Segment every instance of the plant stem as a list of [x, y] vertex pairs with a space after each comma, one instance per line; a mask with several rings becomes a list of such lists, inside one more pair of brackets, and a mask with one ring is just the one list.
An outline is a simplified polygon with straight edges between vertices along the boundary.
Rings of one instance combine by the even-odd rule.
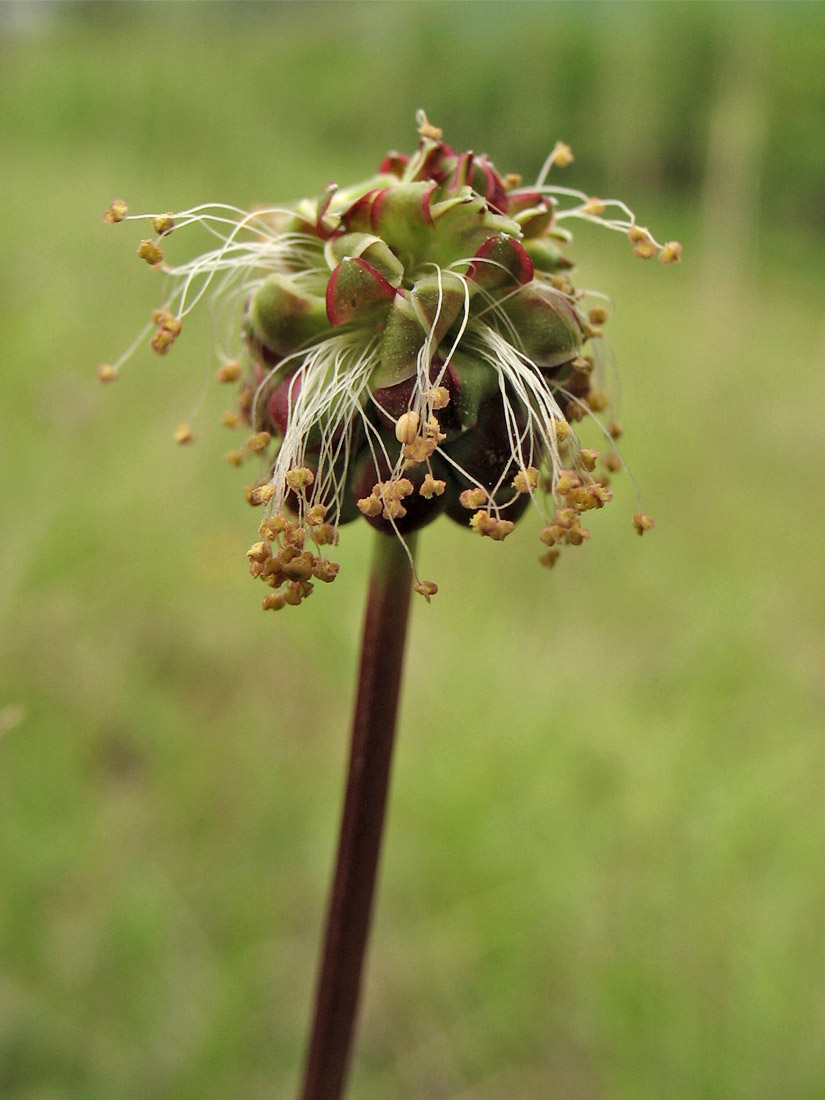
[[363, 965], [371, 921], [372, 905], [384, 823], [413, 572], [400, 539], [377, 532], [363, 635], [357, 697], [353, 720], [349, 770], [312, 1027], [301, 1100], [340, 1100], [345, 1087], [357, 1015]]

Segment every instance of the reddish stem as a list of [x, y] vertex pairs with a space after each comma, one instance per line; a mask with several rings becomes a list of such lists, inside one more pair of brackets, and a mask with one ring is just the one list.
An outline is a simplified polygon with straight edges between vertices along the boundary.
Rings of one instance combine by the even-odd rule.
[[357, 699], [353, 719], [350, 764], [314, 1014], [301, 1100], [341, 1100], [346, 1082], [357, 1015], [363, 965], [371, 921], [373, 896], [380, 852], [393, 747], [412, 580], [411, 565], [400, 539], [378, 532], [376, 541], [363, 634]]

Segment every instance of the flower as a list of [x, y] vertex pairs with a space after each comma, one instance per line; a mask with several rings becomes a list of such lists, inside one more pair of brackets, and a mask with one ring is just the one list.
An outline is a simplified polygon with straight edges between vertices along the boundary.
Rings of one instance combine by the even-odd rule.
[[[223, 414], [224, 423], [251, 431], [245, 447], [226, 454], [234, 466], [255, 455], [263, 462], [263, 474], [245, 489], [248, 502], [265, 508], [257, 541], [248, 553], [250, 571], [273, 591], [262, 601], [268, 610], [299, 603], [312, 592], [314, 581], [332, 581], [338, 569], [328, 556], [342, 526], [358, 518], [399, 539], [443, 514], [493, 541], [503, 541], [531, 503], [543, 517], [544, 564], [554, 565], [561, 546], [578, 546], [589, 537], [581, 516], [611, 500], [608, 472], [621, 465], [614, 442], [621, 429], [598, 419], [610, 402], [603, 386], [605, 296], [574, 288], [568, 222], [583, 219], [626, 234], [637, 256], [676, 263], [682, 250], [676, 241], [660, 245], [624, 204], [545, 183], [551, 168], [572, 162], [570, 147], [557, 142], [534, 186], [523, 187], [518, 176], [501, 176], [486, 156], [454, 151], [420, 111], [418, 149], [410, 156], [391, 152], [372, 178], [344, 190], [331, 183], [315, 198], [250, 212], [212, 204], [164, 214], [130, 215], [123, 200], [115, 200], [103, 218], [112, 224], [144, 217], [157, 235], [140, 241], [138, 255], [170, 278], [171, 292], [153, 316], [151, 348], [165, 355], [180, 335], [184, 319], [206, 295], [232, 306], [236, 353], [216, 372], [219, 382], [240, 383], [238, 408]], [[196, 223], [208, 229], [218, 240], [216, 249], [178, 266], [169, 265], [157, 241]], [[583, 449], [571, 425], [588, 417], [596, 422], [610, 448], [599, 471], [596, 451]], [[116, 378], [125, 356], [99, 370], [103, 382]], [[428, 601], [438, 586], [417, 578], [416, 588]], [[632, 520], [639, 533], [653, 525], [640, 511]]]

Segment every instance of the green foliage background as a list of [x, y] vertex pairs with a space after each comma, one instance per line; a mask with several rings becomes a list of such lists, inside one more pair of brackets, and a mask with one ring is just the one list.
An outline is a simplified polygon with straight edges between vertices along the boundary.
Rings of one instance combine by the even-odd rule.
[[[104, 227], [99, 214], [117, 194], [137, 209], [175, 209], [201, 201], [272, 202], [365, 177], [388, 148], [414, 146], [414, 109], [422, 105], [456, 147], [472, 147], [530, 179], [558, 137], [574, 145], [570, 185], [625, 198], [660, 236], [684, 240], [684, 262], [674, 270], [636, 262], [619, 236], [580, 230], [581, 282], [614, 294], [609, 334], [621, 368], [627, 458], [658, 529], [640, 541], [629, 526], [636, 502], [628, 482], [592, 524], [594, 539], [546, 574], [529, 520], [502, 548], [440, 522], [422, 535], [423, 574], [440, 582], [436, 601], [415, 607], [387, 847], [351, 1100], [396, 1097], [435, 1100], [814, 1100], [825, 1095], [825, 815], [823, 510], [825, 154], [825, 8], [819, 4], [510, 3], [5, 4], [0, 10], [0, 193], [2, 197], [0, 467], [0, 1095], [6, 1100], [220, 1100], [292, 1096], [299, 1071], [341, 790], [369, 532], [355, 524], [343, 533], [340, 578], [297, 612], [265, 617], [243, 563], [257, 521], [243, 503], [211, 377], [213, 334], [205, 314], [164, 361], [140, 351], [114, 388], [99, 388], [94, 369], [127, 345], [157, 301], [158, 283], [135, 257], [132, 226]], [[170, 433], [197, 406], [197, 447], [176, 450]]]

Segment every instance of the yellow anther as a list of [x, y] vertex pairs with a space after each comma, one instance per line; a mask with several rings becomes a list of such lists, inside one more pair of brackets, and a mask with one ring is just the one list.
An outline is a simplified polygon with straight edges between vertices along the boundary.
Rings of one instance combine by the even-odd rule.
[[469, 510], [478, 509], [488, 501], [488, 495], [487, 491], [479, 487], [466, 489], [460, 494], [459, 499], [461, 506]]
[[282, 513], [279, 512], [262, 520], [259, 529], [259, 533], [262, 539], [272, 541], [285, 531], [288, 522]]
[[470, 526], [480, 534], [489, 537], [494, 541], [503, 541], [514, 529], [514, 522], [507, 520], [502, 520], [483, 510], [478, 510], [470, 520]]
[[376, 517], [382, 512], [383, 506], [381, 499], [377, 495], [373, 494], [367, 497], [357, 500], [357, 507], [366, 517]]
[[634, 515], [632, 521], [633, 525], [638, 532], [640, 536], [646, 531], [652, 529], [655, 525], [653, 518], [639, 512]]
[[282, 573], [288, 578], [293, 581], [307, 581], [312, 576], [312, 572], [314, 561], [314, 557], [309, 551], [298, 555], [282, 565]]
[[603, 307], [593, 307], [588, 313], [588, 319], [591, 325], [603, 325], [608, 320], [609, 316], [608, 311]]
[[301, 526], [286, 521], [284, 531], [284, 553], [294, 549], [302, 550], [305, 542], [305, 529]]
[[262, 601], [262, 606], [264, 610], [280, 610], [285, 606], [286, 602], [285, 596], [279, 592], [274, 592], [265, 596]]
[[141, 241], [137, 251], [140, 258], [144, 259], [150, 266], [159, 266], [163, 261], [163, 252], [156, 243], [147, 239]]
[[110, 383], [116, 380], [119, 375], [117, 368], [110, 364], [101, 364], [98, 368], [97, 375], [100, 382], [106, 384]]
[[583, 205], [581, 209], [583, 214], [592, 217], [601, 217], [605, 212], [605, 205], [603, 201], [596, 197], [590, 197]]
[[512, 480], [512, 484], [515, 490], [519, 493], [526, 493], [531, 492], [538, 486], [539, 472], [538, 468], [532, 466], [519, 471]]
[[256, 506], [267, 503], [276, 495], [276, 489], [274, 485], [270, 483], [256, 486], [252, 488], [249, 494], [249, 498], [250, 503]]
[[569, 470], [562, 470], [555, 487], [556, 491], [563, 496], [572, 489], [580, 487], [582, 483], [580, 478], [575, 471]]
[[577, 515], [575, 511], [572, 507], [566, 507], [555, 511], [553, 518], [553, 525], [566, 529], [574, 525], [577, 520]]
[[540, 556], [538, 560], [541, 564], [547, 568], [553, 568], [558, 560], [561, 552], [556, 548], [552, 548]]
[[618, 420], [614, 419], [609, 422], [607, 428], [608, 432], [612, 439], [615, 440], [619, 438], [623, 435], [623, 428], [621, 423]]
[[648, 240], [639, 242], [633, 249], [633, 254], [638, 258], [646, 260], [654, 258], [657, 253], [656, 247], [652, 241]]
[[317, 526], [323, 523], [328, 510], [327, 506], [321, 503], [317, 503], [307, 510], [305, 517], [305, 521], [308, 526]]
[[433, 410], [441, 410], [447, 407], [450, 402], [450, 394], [446, 387], [438, 386], [424, 394], [431, 402]]
[[580, 457], [581, 463], [585, 470], [592, 471], [595, 469], [596, 461], [599, 456], [599, 452], [592, 449], [581, 448]]
[[151, 347], [157, 354], [165, 354], [180, 334], [182, 325], [180, 319], [175, 317], [166, 309], [154, 310], [152, 318], [153, 323], [157, 324], [158, 328], [151, 341]]
[[152, 317], [153, 322], [159, 326], [159, 330], [168, 334], [171, 339], [175, 339], [180, 333], [182, 326], [181, 320], [166, 309], [154, 310]]
[[241, 416], [236, 410], [225, 410], [221, 416], [221, 423], [225, 426], [231, 429], [236, 429], [241, 422]]
[[165, 354], [171, 346], [175, 339], [175, 335], [165, 328], [159, 328], [153, 336], [150, 342], [152, 350], [161, 355]]
[[262, 563], [268, 560], [271, 556], [271, 552], [267, 543], [262, 540], [253, 544], [245, 555], [252, 561]]
[[539, 537], [541, 542], [547, 546], [552, 546], [564, 540], [564, 529], [558, 525], [553, 525], [545, 526], [541, 531]]
[[555, 419], [550, 421], [550, 426], [551, 430], [555, 435], [556, 441], [560, 444], [565, 442], [569, 437], [571, 430], [570, 424], [566, 420], [560, 419]]
[[395, 435], [397, 440], [403, 444], [411, 444], [417, 438], [420, 420], [418, 412], [410, 410], [400, 416], [396, 422], [395, 429]]
[[574, 159], [571, 148], [567, 143], [557, 141], [551, 154], [551, 163], [559, 167], [565, 167], [572, 163]]
[[434, 496], [439, 496], [444, 493], [446, 486], [446, 481], [439, 479], [435, 479], [432, 473], [428, 472], [419, 488], [419, 494], [426, 499], [430, 499]]
[[326, 545], [334, 545], [337, 540], [337, 535], [335, 527], [329, 523], [322, 523], [311, 529], [310, 535], [313, 541], [319, 546]]
[[515, 527], [513, 521], [498, 519], [496, 523], [495, 527], [490, 534], [492, 541], [502, 541], [512, 533]]
[[659, 259], [662, 263], [671, 264], [679, 262], [682, 251], [682, 245], [677, 241], [666, 242], [659, 254]]
[[237, 450], [226, 451], [224, 456], [225, 460], [231, 465], [237, 468], [242, 465], [245, 457], [244, 452]]
[[404, 457], [408, 465], [413, 466], [421, 463], [427, 460], [434, 452], [437, 446], [436, 441], [432, 439], [426, 439], [422, 437], [416, 437], [413, 441], [403, 446], [402, 451]]
[[587, 488], [587, 492], [594, 501], [597, 508], [600, 508], [613, 499], [613, 493], [602, 483], [596, 482]]
[[629, 239], [632, 243], [636, 244], [652, 240], [648, 228], [639, 226], [634, 223], [628, 230], [627, 234]]
[[221, 383], [231, 383], [236, 381], [240, 378], [242, 371], [242, 366], [240, 362], [236, 361], [229, 361], [222, 364], [218, 369], [216, 373], [217, 381]]
[[339, 564], [328, 560], [316, 557], [313, 567], [312, 574], [315, 578], [325, 583], [329, 583], [333, 581], [338, 574], [340, 568]]
[[121, 199], [114, 199], [111, 203], [103, 215], [103, 220], [108, 224], [115, 224], [121, 222], [126, 216], [128, 212], [128, 207], [125, 201]]
[[596, 503], [585, 488], [579, 488], [570, 491], [566, 497], [567, 510], [572, 510], [577, 513], [581, 513], [590, 509], [596, 507]]
[[306, 467], [295, 467], [286, 473], [286, 481], [289, 488], [296, 492], [301, 492], [312, 485], [315, 479], [315, 476], [312, 470]]
[[413, 587], [415, 591], [423, 596], [428, 603], [430, 602], [432, 596], [436, 594], [438, 590], [438, 585], [434, 582], [425, 580], [415, 583]]
[[590, 538], [590, 532], [586, 529], [578, 525], [575, 525], [566, 531], [566, 540], [569, 545], [578, 546]]
[[183, 423], [178, 426], [174, 434], [175, 442], [180, 445], [188, 445], [194, 441], [194, 435], [189, 424]]
[[171, 212], [157, 216], [152, 219], [152, 224], [153, 228], [158, 235], [168, 234], [174, 227], [174, 220]]
[[520, 187], [522, 180], [522, 176], [516, 173], [507, 173], [502, 180], [505, 191], [510, 191]]
[[574, 371], [580, 374], [588, 374], [592, 372], [594, 368], [594, 359], [590, 356], [579, 356], [572, 360], [570, 364]]
[[269, 445], [271, 441], [271, 434], [267, 431], [260, 431], [249, 437], [246, 444], [248, 449], [255, 453], [263, 452]]
[[609, 397], [605, 390], [595, 389], [590, 392], [586, 399], [586, 403], [591, 411], [596, 412], [602, 411], [609, 406]]

